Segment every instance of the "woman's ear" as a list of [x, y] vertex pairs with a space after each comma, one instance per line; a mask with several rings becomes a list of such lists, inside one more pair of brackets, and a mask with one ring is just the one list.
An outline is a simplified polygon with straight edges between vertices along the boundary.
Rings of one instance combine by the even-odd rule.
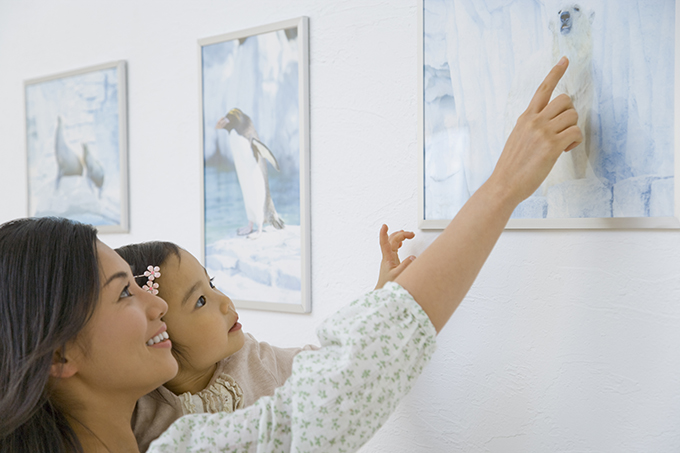
[[59, 349], [54, 352], [53, 356], [52, 363], [50, 370], [50, 376], [56, 378], [62, 379], [71, 377], [76, 374], [77, 368], [74, 362], [67, 359], [63, 353], [63, 349]]

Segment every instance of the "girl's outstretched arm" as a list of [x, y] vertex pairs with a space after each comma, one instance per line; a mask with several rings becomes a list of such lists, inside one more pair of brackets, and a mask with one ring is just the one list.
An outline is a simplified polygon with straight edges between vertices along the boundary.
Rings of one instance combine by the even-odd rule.
[[561, 95], [550, 101], [551, 96], [558, 82], [567, 69], [568, 61], [564, 57], [550, 72], [535, 94], [528, 108], [520, 117], [508, 140], [491, 177], [477, 190], [443, 232], [413, 263], [398, 276], [395, 282], [407, 289], [428, 315], [439, 333], [467, 293], [517, 205], [535, 191], [545, 179], [562, 152], [571, 150], [582, 141], [581, 130], [576, 126], [578, 116], [569, 97]]

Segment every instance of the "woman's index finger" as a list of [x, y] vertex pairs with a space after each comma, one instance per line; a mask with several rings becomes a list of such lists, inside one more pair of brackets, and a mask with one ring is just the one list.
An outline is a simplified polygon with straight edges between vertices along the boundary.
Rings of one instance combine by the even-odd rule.
[[536, 113], [541, 112], [548, 104], [555, 88], [557, 84], [564, 74], [569, 64], [567, 57], [562, 57], [559, 62], [555, 65], [538, 88], [531, 101], [527, 110]]

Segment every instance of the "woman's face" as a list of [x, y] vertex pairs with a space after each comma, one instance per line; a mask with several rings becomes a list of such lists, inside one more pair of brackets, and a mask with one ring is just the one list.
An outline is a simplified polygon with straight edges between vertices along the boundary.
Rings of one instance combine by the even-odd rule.
[[241, 349], [245, 341], [234, 305], [228, 297], [215, 288], [203, 266], [188, 252], [181, 249], [179, 258], [172, 253], [160, 268], [161, 276], [157, 281], [159, 285], [159, 291], [168, 304], [168, 312], [163, 319], [167, 324], [170, 337], [182, 346], [183, 355], [182, 367], [188, 367], [195, 371], [204, 370]]
[[136, 394], [140, 397], [174, 377], [178, 369], [177, 363], [171, 353], [171, 340], [158, 341], [167, 327], [160, 319], [167, 310], [167, 304], [161, 299], [140, 288], [135, 282], [128, 264], [112, 249], [98, 241], [97, 250], [100, 269], [100, 298], [92, 317], [79, 337], [75, 341], [77, 346], [75, 350], [78, 366], [77, 374], [88, 383], [129, 395]]

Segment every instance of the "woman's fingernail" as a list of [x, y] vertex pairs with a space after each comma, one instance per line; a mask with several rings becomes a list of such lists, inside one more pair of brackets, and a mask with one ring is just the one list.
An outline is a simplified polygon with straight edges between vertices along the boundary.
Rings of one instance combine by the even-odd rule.
[[559, 60], [558, 65], [562, 65], [566, 64], [567, 59], [564, 56]]

